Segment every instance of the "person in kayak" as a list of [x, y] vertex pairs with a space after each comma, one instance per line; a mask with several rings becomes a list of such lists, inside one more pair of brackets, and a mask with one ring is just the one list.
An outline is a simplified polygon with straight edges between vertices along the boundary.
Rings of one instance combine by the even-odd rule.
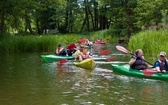
[[57, 50], [56, 48], [55, 54], [61, 56], [66, 56], [67, 54], [66, 50], [63, 48], [61, 44], [59, 44]]
[[166, 52], [162, 52], [164, 51], [160, 52], [159, 57], [159, 59], [155, 62], [154, 66], [154, 70], [156, 70], [158, 72], [168, 72], [168, 63], [167, 56]]
[[137, 70], [142, 70], [147, 69], [147, 65], [145, 61], [144, 62], [143, 51], [141, 49], [137, 49], [135, 52], [135, 56], [133, 56], [129, 63], [130, 67], [131, 68]]
[[83, 51], [80, 56], [80, 60], [83, 60], [88, 58], [92, 58], [92, 53], [91, 55], [90, 50], [89, 52], [87, 47], [86, 46], [83, 50]]
[[82, 45], [80, 45], [80, 48], [72, 55], [76, 60], [81, 61], [87, 58], [90, 58], [91, 57], [91, 53], [87, 50], [86, 46]]

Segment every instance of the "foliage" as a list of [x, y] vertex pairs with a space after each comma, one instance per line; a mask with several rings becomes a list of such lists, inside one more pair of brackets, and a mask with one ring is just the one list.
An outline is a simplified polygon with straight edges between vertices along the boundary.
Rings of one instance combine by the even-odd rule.
[[150, 54], [150, 57], [157, 57], [155, 56], [159, 54], [159, 52], [164, 51], [168, 53], [168, 49], [167, 47], [168, 41], [167, 43], [168, 35], [168, 30], [164, 29], [160, 29], [162, 30], [157, 30], [155, 31], [149, 30], [138, 33], [130, 38], [129, 44], [128, 44], [130, 49], [132, 49], [132, 51], [136, 51], [135, 50], [140, 48], [141, 49], [147, 54]]
[[16, 34], [24, 33], [37, 34], [41, 34], [48, 29], [58, 29], [62, 33], [87, 33], [95, 31], [105, 30], [107, 29], [111, 30], [112, 34], [119, 36], [130, 38], [130, 36], [142, 30], [151, 29], [158, 29], [163, 28], [167, 29], [168, 25], [168, 0], [109, 0], [20, 0], [0, 0], [0, 33], [11, 33]]

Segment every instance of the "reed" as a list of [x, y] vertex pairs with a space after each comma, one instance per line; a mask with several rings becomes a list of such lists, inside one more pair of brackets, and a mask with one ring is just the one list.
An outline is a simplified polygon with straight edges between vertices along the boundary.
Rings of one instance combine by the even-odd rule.
[[13, 36], [15, 35], [3, 37], [0, 41], [0, 51], [6, 53], [23, 52], [51, 52], [55, 51], [56, 48], [58, 44], [61, 44], [66, 47], [69, 43], [75, 43], [82, 38], [87, 38], [93, 41], [93, 36], [96, 40], [96, 38], [101, 38], [106, 41], [107, 37], [108, 38], [111, 40], [109, 41], [114, 40], [108, 35], [104, 36], [96, 34], [88, 35], [83, 35], [71, 34], [68, 34], [64, 35], [40, 35], [42, 36], [36, 35], [28, 35], [23, 36], [19, 35], [20, 36]]
[[168, 30], [167, 30], [161, 29], [163, 30], [155, 30], [157, 31], [149, 30], [138, 33], [130, 38], [129, 43], [128, 42], [129, 49], [132, 49], [132, 51], [136, 51], [135, 50], [140, 48], [141, 49], [148, 55], [152, 57], [158, 57], [156, 56], [160, 53], [158, 52], [164, 51], [168, 53], [168, 49], [167, 47], [168, 43], [167, 38], [168, 40]]

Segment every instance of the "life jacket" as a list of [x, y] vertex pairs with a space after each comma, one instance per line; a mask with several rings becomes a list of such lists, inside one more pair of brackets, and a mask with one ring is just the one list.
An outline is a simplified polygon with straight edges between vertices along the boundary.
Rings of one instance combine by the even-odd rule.
[[76, 51], [75, 49], [71, 50], [67, 50], [67, 52], [68, 56], [72, 56]]
[[144, 58], [140, 59], [139, 59], [134, 62], [135, 63], [131, 65], [130, 68], [137, 70], [142, 70], [147, 68], [147, 66], [144, 60], [141, 60]]
[[62, 47], [59, 51], [57, 48], [58, 54], [60, 56], [66, 56], [66, 50], [63, 48]]
[[89, 58], [90, 52], [89, 51], [85, 53], [84, 52], [82, 56], [83, 58], [84, 59]]
[[160, 70], [163, 71], [161, 70], [166, 70], [168, 73], [168, 60], [167, 60], [163, 63], [159, 60], [155, 62], [154, 67], [156, 67], [156, 63], [159, 63]]

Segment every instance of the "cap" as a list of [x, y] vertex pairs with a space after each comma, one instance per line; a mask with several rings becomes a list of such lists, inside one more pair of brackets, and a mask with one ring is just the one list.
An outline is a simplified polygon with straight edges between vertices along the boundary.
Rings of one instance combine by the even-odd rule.
[[80, 48], [84, 48], [84, 45], [80, 45]]
[[166, 52], [160, 52], [160, 54], [158, 55], [166, 56]]

